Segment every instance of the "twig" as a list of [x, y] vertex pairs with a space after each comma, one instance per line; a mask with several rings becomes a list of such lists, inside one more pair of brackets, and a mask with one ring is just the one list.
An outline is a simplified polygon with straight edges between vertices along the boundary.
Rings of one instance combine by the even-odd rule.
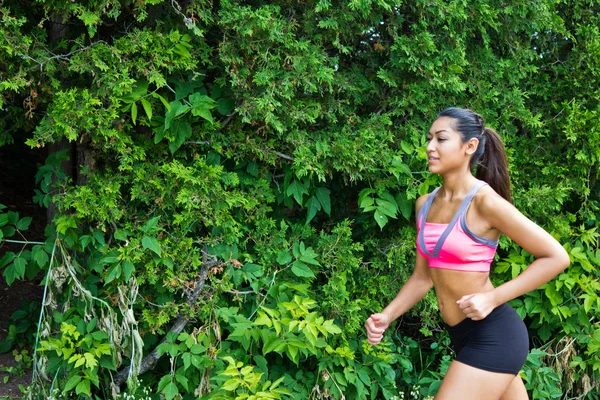
[[[70, 61], [69, 57], [80, 52], [87, 50], [99, 43], [106, 43], [105, 41], [101, 40], [90, 45], [73, 51], [66, 54], [54, 54], [50, 57], [43, 61], [39, 61], [26, 54], [21, 56], [24, 59], [28, 59], [34, 62], [39, 66], [40, 70], [42, 70], [44, 65], [45, 64], [54, 59], [61, 59], [65, 61]], [[32, 67], [26, 70], [28, 72], [38, 67]]]
[[279, 152], [275, 152], [275, 154], [279, 157], [292, 161], [294, 161], [294, 158], [292, 157]]

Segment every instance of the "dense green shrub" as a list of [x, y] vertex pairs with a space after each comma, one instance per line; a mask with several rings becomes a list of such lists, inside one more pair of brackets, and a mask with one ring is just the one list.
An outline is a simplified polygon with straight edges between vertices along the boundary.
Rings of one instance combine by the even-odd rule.
[[[0, 265], [8, 283], [45, 271], [46, 294], [36, 340], [34, 381], [29, 390], [32, 399], [41, 393], [62, 398], [128, 396], [178, 398], [398, 398], [403, 391], [415, 398], [434, 395], [452, 358], [448, 337], [441, 327], [433, 293], [402, 318], [380, 347], [367, 345], [362, 325], [367, 316], [387, 303], [410, 274], [414, 260], [414, 200], [440, 183], [425, 170], [424, 136], [437, 112], [449, 105], [468, 106], [480, 112], [500, 132], [508, 147], [516, 206], [562, 241], [572, 257], [572, 266], [551, 283], [512, 302], [529, 326], [534, 348], [522, 373], [532, 398], [596, 398], [600, 379], [600, 318], [598, 225], [600, 140], [597, 84], [600, 71], [600, 3], [595, 1], [411, 1], [219, 1], [106, 0], [95, 2], [44, 0], [29, 2], [7, 0], [0, 5], [0, 143], [24, 142], [33, 147], [63, 147], [38, 168], [36, 203], [56, 210], [45, 243], [25, 243], [29, 221], [10, 210], [0, 209], [0, 240], [21, 243], [21, 251], [4, 253]], [[501, 282], [522, 271], [532, 259], [504, 237], [492, 279]], [[76, 167], [76, 175], [64, 168], [65, 161]]]

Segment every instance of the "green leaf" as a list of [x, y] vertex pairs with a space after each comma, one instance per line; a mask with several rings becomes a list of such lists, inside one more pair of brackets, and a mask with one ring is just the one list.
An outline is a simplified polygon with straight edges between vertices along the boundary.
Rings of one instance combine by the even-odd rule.
[[306, 222], [307, 224], [313, 219], [317, 212], [321, 210], [321, 205], [318, 200], [315, 196], [312, 196], [308, 201], [306, 205], [307, 209], [307, 217]]
[[264, 325], [270, 328], [272, 326], [272, 322], [268, 315], [267, 315], [261, 311], [259, 311], [258, 314], [258, 316], [254, 322], [257, 325]]
[[85, 359], [86, 368], [93, 370], [97, 365], [97, 361], [93, 354], [87, 352], [83, 354]]
[[361, 208], [364, 208], [373, 204], [373, 198], [369, 196], [374, 193], [375, 193], [375, 190], [371, 189], [363, 189], [359, 194], [358, 199], [358, 203]]
[[132, 103], [131, 108], [131, 114], [132, 120], [134, 125], [136, 125], [137, 113], [138, 112], [136, 103]]
[[316, 189], [316, 196], [319, 201], [320, 204], [325, 212], [329, 215], [331, 214], [330, 193], [329, 189], [328, 189], [324, 187], [320, 187]]
[[[286, 265], [292, 261], [292, 257], [289, 253], [289, 252], [283, 250], [279, 252], [277, 256], [277, 263], [279, 263], [281, 265]], [[1, 266], [1, 262], [0, 264]]]
[[289, 195], [287, 196], [293, 195], [294, 198], [299, 205], [302, 205], [302, 195], [304, 194], [308, 194], [308, 190], [305, 188], [303, 184], [296, 180], [295, 180], [288, 186], [286, 194]]
[[195, 93], [189, 96], [189, 100], [192, 105], [191, 111], [193, 116], [199, 116], [207, 120], [212, 123], [213, 122], [213, 118], [210, 110], [217, 106], [213, 99], [205, 95], [199, 93]]
[[32, 220], [32, 217], [24, 217], [17, 222], [16, 227], [18, 230], [23, 231], [28, 229]]
[[253, 161], [248, 163], [246, 170], [249, 174], [255, 177], [258, 177], [258, 170], [257, 163]]
[[143, 98], [140, 100], [149, 121], [150, 120], [151, 120], [153, 115], [152, 108], [151, 104], [145, 99]]
[[14, 263], [15, 273], [17, 278], [23, 278], [24, 276], [27, 264], [27, 260], [24, 258], [20, 256], [16, 257], [13, 262]]
[[117, 279], [121, 276], [122, 270], [122, 269], [120, 264], [114, 264], [108, 271], [108, 273], [105, 278], [105, 282], [104, 284], [106, 285], [113, 281], [113, 280]]
[[174, 119], [189, 111], [190, 107], [184, 104], [180, 101], [174, 101], [169, 103], [170, 107], [169, 111], [166, 113], [164, 125], [164, 129], [169, 129]]
[[13, 211], [9, 211], [8, 214], [8, 222], [13, 225], [17, 225], [17, 224], [19, 220], [19, 215], [18, 213]]
[[172, 110], [171, 109], [171, 106], [164, 97], [163, 97], [159, 94], [155, 92], [153, 92], [152, 95], [154, 98], [158, 98], [163, 104], [167, 110], [168, 111]]
[[91, 394], [90, 389], [90, 384], [91, 380], [85, 379], [78, 384], [76, 388], [76, 394], [85, 394], [89, 396]]
[[5, 226], [1, 228], [4, 237], [10, 237], [14, 235], [16, 231], [14, 227], [12, 226]]
[[192, 132], [192, 127], [187, 121], [183, 120], [177, 120], [173, 122], [171, 128], [172, 132], [175, 138], [169, 141], [169, 149], [173, 155], [185, 141], [191, 136]]
[[263, 267], [259, 265], [251, 263], [246, 263], [241, 269], [246, 275], [248, 281], [253, 280], [263, 275]]
[[183, 375], [176, 373], [175, 375], [175, 379], [181, 384], [186, 391], [189, 391], [189, 382], [187, 378]]
[[380, 228], [381, 230], [387, 224], [388, 220], [388, 218], [377, 209], [374, 214], [375, 221], [376, 221]]
[[292, 265], [291, 269], [293, 273], [297, 276], [302, 277], [314, 278], [315, 276], [311, 269], [303, 262], [298, 260], [296, 260]]
[[398, 207], [402, 215], [406, 220], [410, 220], [410, 218], [412, 214], [412, 209], [413, 205], [411, 201], [408, 200], [406, 193], [403, 192], [398, 194], [396, 201], [397, 201]]
[[122, 264], [122, 266], [124, 277], [126, 281], [129, 281], [130, 278], [135, 269], [135, 267], [132, 263], [128, 261], [124, 261]]
[[142, 237], [142, 246], [146, 249], [148, 249], [160, 256], [161, 254], [161, 249], [158, 240], [155, 238], [147, 236]]
[[162, 392], [167, 400], [171, 400], [175, 398], [179, 393], [178, 387], [175, 383], [171, 381], [165, 387]]
[[377, 207], [376, 207], [379, 212], [393, 218], [396, 216], [398, 209], [397, 205], [395, 204], [395, 200], [393, 203], [387, 200], [383, 200], [378, 198], [376, 201]]
[[272, 335], [269, 339], [266, 340], [264, 345], [263, 348], [263, 355], [265, 355], [271, 352], [276, 351], [280, 351], [284, 349], [286, 345], [287, 344], [276, 335]]
[[4, 267], [5, 266], [9, 263], [13, 261], [16, 256], [17, 255], [13, 252], [6, 252], [2, 258], [0, 260], [0, 268]]
[[66, 383], [64, 389], [65, 392], [67, 392], [71, 390], [78, 385], [81, 380], [81, 376], [79, 375], [73, 375]]
[[117, 229], [114, 234], [114, 238], [118, 240], [125, 241], [128, 239], [128, 235], [130, 235], [130, 232], [126, 231], [127, 230]]

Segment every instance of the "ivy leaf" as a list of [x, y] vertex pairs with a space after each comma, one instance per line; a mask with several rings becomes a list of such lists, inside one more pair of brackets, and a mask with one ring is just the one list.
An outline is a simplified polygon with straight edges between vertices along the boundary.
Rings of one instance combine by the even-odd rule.
[[315, 276], [314, 274], [308, 266], [303, 262], [299, 260], [296, 260], [292, 265], [291, 269], [293, 273], [297, 276], [302, 277], [314, 278]]
[[213, 99], [205, 95], [199, 93], [195, 93], [189, 96], [189, 101], [192, 106], [191, 112], [193, 116], [199, 116], [207, 120], [212, 123], [213, 122], [213, 118], [210, 110], [217, 106]]
[[142, 237], [142, 246], [146, 249], [148, 249], [160, 256], [161, 254], [161, 249], [158, 240], [155, 238], [147, 236]]
[[302, 195], [304, 194], [308, 194], [308, 191], [303, 184], [296, 180], [295, 180], [288, 186], [286, 194], [289, 196], [292, 195], [298, 204], [302, 205]]

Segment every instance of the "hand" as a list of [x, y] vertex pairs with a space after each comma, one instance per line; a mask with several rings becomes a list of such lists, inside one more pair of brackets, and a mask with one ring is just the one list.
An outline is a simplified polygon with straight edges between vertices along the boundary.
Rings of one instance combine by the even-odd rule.
[[482, 293], [478, 293], [466, 295], [457, 301], [457, 303], [467, 318], [474, 320], [481, 320], [487, 317], [493, 310], [496, 306], [492, 292], [486, 292]]
[[365, 324], [366, 332], [367, 330], [368, 341], [370, 344], [375, 345], [379, 344], [383, 337], [384, 332], [388, 327], [390, 323], [390, 319], [388, 315], [384, 313], [375, 313], [370, 316], [367, 320]]

